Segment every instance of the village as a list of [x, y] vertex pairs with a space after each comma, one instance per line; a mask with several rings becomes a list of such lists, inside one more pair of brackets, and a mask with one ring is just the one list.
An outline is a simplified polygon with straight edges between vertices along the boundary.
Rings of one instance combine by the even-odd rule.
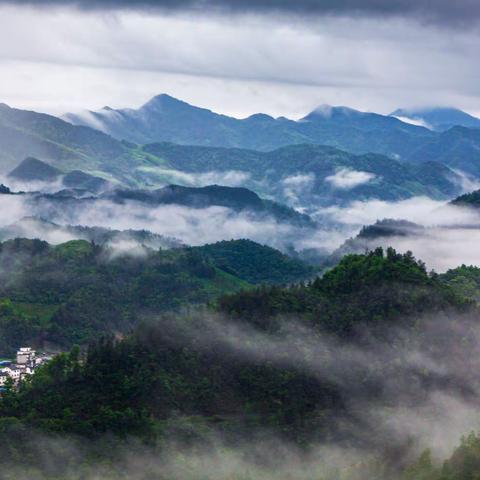
[[32, 375], [38, 367], [51, 360], [52, 356], [44, 353], [38, 353], [30, 347], [22, 347], [17, 351], [15, 361], [6, 360], [0, 362], [0, 392], [4, 389], [9, 379], [13, 380], [13, 385], [16, 387], [30, 375]]

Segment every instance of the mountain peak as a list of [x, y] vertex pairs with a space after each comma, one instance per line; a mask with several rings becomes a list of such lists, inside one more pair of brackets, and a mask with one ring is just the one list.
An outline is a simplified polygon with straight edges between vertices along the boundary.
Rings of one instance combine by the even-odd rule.
[[275, 119], [271, 116], [267, 114], [261, 113], [257, 113], [252, 115], [250, 115], [247, 119], [247, 120], [266, 121], [270, 121]]
[[141, 109], [155, 108], [162, 107], [166, 107], [185, 106], [192, 107], [191, 105], [183, 101], [164, 93], [157, 95], [152, 98], [141, 107]]
[[326, 104], [322, 104], [316, 108], [301, 120], [308, 121], [308, 120], [329, 119], [337, 119], [350, 118], [358, 116], [362, 116], [366, 114], [358, 110], [353, 109], [349, 107], [341, 106], [333, 106]]
[[8, 177], [25, 182], [40, 181], [54, 181], [61, 173], [61, 171], [42, 161], [32, 157], [27, 157], [13, 170], [8, 175]]
[[412, 123], [422, 124], [433, 130], [443, 131], [455, 126], [459, 126], [471, 128], [480, 128], [480, 119], [469, 114], [459, 109], [452, 107], [425, 107], [421, 108], [401, 108], [396, 110], [389, 115], [399, 118], [404, 121], [409, 121]]

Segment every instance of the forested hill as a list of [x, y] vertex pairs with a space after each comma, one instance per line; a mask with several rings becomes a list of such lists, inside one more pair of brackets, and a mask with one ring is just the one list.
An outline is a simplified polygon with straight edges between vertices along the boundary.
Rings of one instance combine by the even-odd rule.
[[405, 220], [389, 219], [382, 219], [371, 225], [364, 226], [355, 237], [347, 239], [342, 245], [332, 252], [324, 263], [325, 266], [332, 266], [339, 262], [345, 255], [354, 253], [361, 254], [370, 251], [383, 244], [389, 244], [392, 237], [413, 237], [425, 233], [425, 227]]
[[99, 199], [108, 199], [120, 204], [126, 201], [135, 201], [153, 205], [180, 205], [192, 208], [206, 208], [214, 206], [229, 208], [237, 212], [248, 212], [252, 215], [259, 217], [271, 217], [280, 222], [284, 222], [306, 227], [314, 227], [314, 221], [307, 215], [299, 212], [285, 205], [262, 198], [253, 191], [240, 187], [230, 187], [219, 185], [210, 185], [203, 187], [187, 187], [172, 184], [155, 190], [122, 190], [118, 189], [100, 196]]
[[462, 295], [457, 293], [437, 277], [428, 274], [424, 264], [416, 260], [410, 253], [400, 254], [389, 248], [386, 252], [380, 247], [375, 250], [364, 255], [354, 254], [345, 256], [336, 267], [329, 271], [322, 277], [307, 285], [299, 285], [288, 288], [270, 287], [256, 289], [224, 297], [219, 302], [219, 309], [223, 312], [250, 321], [254, 321], [257, 326], [269, 328], [277, 317], [292, 315], [299, 316], [315, 327], [342, 336], [349, 336], [360, 327], [367, 326], [382, 328], [398, 319], [413, 321], [415, 317], [427, 312], [468, 308], [473, 304]]
[[475, 208], [480, 208], [480, 190], [476, 190], [476, 191], [462, 195], [453, 200], [451, 204], [458, 206], [470, 207]]
[[[459, 185], [462, 179], [454, 171], [442, 164], [432, 161], [417, 165], [402, 162], [384, 155], [370, 154], [356, 155], [331, 146], [303, 144], [286, 146], [269, 152], [263, 152], [233, 148], [221, 148], [177, 145], [168, 143], [157, 143], [142, 147], [142, 151], [162, 159], [175, 172], [186, 172], [196, 175], [206, 172], [226, 172], [233, 171], [248, 174], [245, 184], [256, 191], [265, 192], [284, 202], [290, 200], [285, 190], [292, 191], [308, 205], [308, 198], [321, 203], [362, 198], [378, 198], [392, 200], [419, 195], [423, 195], [440, 198], [450, 198], [460, 192]], [[363, 177], [356, 183], [342, 185], [338, 172], [363, 172]], [[164, 178], [170, 173], [165, 167], [159, 168], [153, 166], [145, 171], [145, 179]], [[295, 188], [294, 179], [300, 175], [306, 175], [302, 183]]]
[[224, 241], [192, 248], [193, 251], [198, 251], [212, 259], [215, 264], [223, 270], [252, 284], [285, 284], [307, 278], [315, 273], [315, 269], [282, 253], [275, 249], [267, 246], [263, 246], [250, 240], [238, 240]]
[[311, 268], [272, 249], [250, 242], [236, 241], [210, 245], [204, 248], [182, 248], [155, 251], [137, 246], [127, 249], [100, 246], [79, 239], [55, 246], [39, 240], [14, 239], [0, 244], [0, 297], [1, 301], [0, 330], [0, 352], [5, 355], [19, 345], [34, 342], [37, 346], [45, 342], [67, 347], [75, 343], [83, 344], [103, 334], [128, 331], [143, 317], [170, 310], [177, 310], [192, 304], [204, 304], [226, 293], [243, 289], [260, 282], [286, 283], [312, 276]]
[[[424, 326], [423, 315], [434, 314], [436, 320], [450, 312], [457, 316], [475, 307], [433, 275], [427, 274], [423, 265], [408, 254], [377, 250], [367, 255], [350, 255], [323, 277], [306, 286], [286, 288], [263, 288], [224, 298], [220, 303], [221, 310], [232, 315], [230, 320], [212, 313], [158, 316], [154, 322], [139, 326], [131, 336], [119, 341], [105, 339], [91, 346], [83, 362], [79, 362], [79, 350], [61, 355], [45, 366], [17, 391], [7, 391], [0, 403], [0, 438], [4, 439], [4, 464], [21, 454], [26, 465], [38, 464], [38, 458], [47, 458], [48, 442], [30, 442], [29, 429], [56, 435], [76, 434], [89, 439], [90, 461], [112, 457], [120, 440], [136, 436], [159, 448], [169, 439], [191, 445], [215, 429], [220, 429], [233, 444], [246, 438], [250, 440], [266, 431], [298, 445], [306, 445], [315, 440], [340, 441], [346, 422], [352, 427], [348, 432], [350, 442], [384, 448], [386, 439], [381, 433], [365, 436], [356, 402], [388, 401], [392, 406], [404, 399], [419, 406], [428, 396], [425, 392], [469, 388], [423, 365], [410, 363], [409, 351], [401, 352], [401, 342], [391, 342], [374, 332], [390, 327], [416, 325], [408, 331], [407, 346], [412, 342], [440, 362], [445, 354], [444, 339], [437, 345]], [[375, 335], [367, 336], [369, 348], [364, 356], [352, 348], [360, 340], [349, 335], [359, 325]], [[190, 263], [190, 252], [168, 267], [170, 271], [183, 262]], [[86, 244], [72, 256], [81, 256], [88, 269]], [[74, 246], [69, 244], [56, 251], [55, 255], [65, 256]], [[132, 270], [132, 260], [129, 267], [114, 263], [117, 274], [125, 269]], [[210, 273], [197, 270], [196, 279]], [[153, 296], [142, 296], [143, 301], [152, 302]], [[394, 446], [397, 439], [389, 436], [388, 443]], [[67, 458], [66, 463], [75, 464], [75, 458]], [[281, 314], [283, 318], [274, 321], [273, 316]], [[85, 461], [80, 468], [88, 468]], [[198, 263], [189, 268], [198, 269]]]

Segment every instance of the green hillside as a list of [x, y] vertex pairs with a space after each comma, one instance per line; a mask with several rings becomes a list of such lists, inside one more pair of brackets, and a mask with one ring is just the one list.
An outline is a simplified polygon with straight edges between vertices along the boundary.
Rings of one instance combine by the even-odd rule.
[[[225, 142], [229, 148], [218, 148], [219, 142], [202, 128], [209, 128], [202, 118], [211, 115], [202, 111], [199, 118], [195, 115], [191, 118], [188, 107], [181, 115], [181, 124], [175, 125], [169, 117], [162, 124], [163, 137], [143, 138], [142, 142], [165, 140], [198, 145], [188, 146], [157, 142], [143, 146], [117, 139], [87, 126], [75, 125], [49, 115], [16, 109], [0, 105], [0, 171], [6, 173], [19, 166], [26, 157], [33, 157], [65, 173], [77, 171], [73, 179], [74, 185], [80, 181], [78, 171], [133, 187], [153, 187], [170, 183], [181, 183], [187, 186], [201, 186], [210, 183], [241, 185], [281, 202], [303, 206], [313, 203], [328, 204], [356, 199], [376, 198], [395, 200], [420, 195], [436, 198], [448, 198], [460, 193], [461, 178], [451, 168], [463, 170], [474, 175], [478, 174], [475, 160], [479, 146], [478, 130], [459, 127], [438, 133], [403, 123], [392, 117], [363, 113], [347, 114], [341, 110], [327, 119], [313, 114], [299, 123], [259, 115], [241, 121], [219, 116], [230, 125], [249, 125], [247, 138], [266, 136], [260, 143]], [[189, 132], [199, 132], [200, 137], [207, 139], [206, 145], [193, 138], [182, 140], [175, 135], [166, 135], [167, 131], [176, 132], [190, 124]], [[334, 177], [340, 172], [362, 179], [357, 183], [336, 184]], [[271, 121], [279, 141], [268, 144]], [[231, 180], [223, 174], [240, 171], [240, 177]], [[302, 130], [283, 135], [292, 125]], [[222, 126], [217, 136], [224, 139], [228, 136]], [[256, 148], [252, 150], [241, 149], [236, 146]], [[31, 176], [34, 172], [23, 172], [23, 176]], [[361, 178], [355, 176], [355, 172], [361, 172]]]
[[183, 249], [122, 253], [81, 240], [68, 242], [54, 247], [42, 241], [16, 239], [0, 244], [0, 271], [1, 279], [0, 296], [3, 300], [3, 308], [0, 350], [4, 354], [10, 352], [20, 344], [32, 342], [40, 346], [44, 341], [66, 346], [76, 343], [84, 344], [104, 333], [125, 332], [137, 323], [142, 316], [154, 315], [167, 310], [177, 310], [190, 304], [206, 303], [227, 292], [247, 288], [249, 283], [222, 270], [198, 252]]
[[157, 251], [135, 247], [129, 252], [124, 250], [116, 251], [114, 247], [97, 245], [83, 240], [76, 240], [54, 246], [39, 240], [14, 239], [0, 244], [0, 295], [2, 310], [0, 317], [0, 353], [7, 354], [20, 344], [32, 342], [38, 345], [48, 342], [67, 347], [75, 343], [84, 344], [104, 333], [126, 332], [144, 317], [150, 317], [164, 311], [177, 311], [191, 304], [204, 304], [224, 294], [250, 287], [254, 283], [286, 283], [307, 278], [312, 274], [312, 269], [300, 262], [292, 259], [271, 248], [248, 241], [223, 242], [196, 248], [180, 248]]
[[[47, 471], [53, 464], [42, 464], [44, 458], [61, 458], [61, 452], [50, 447], [68, 436], [78, 453], [55, 465], [54, 474], [63, 479], [69, 469], [76, 468], [79, 474], [106, 467], [105, 477], [128, 474], [129, 470], [121, 457], [132, 447], [136, 455], [160, 455], [172, 443], [184, 460], [198, 448], [210, 447], [219, 441], [214, 432], [221, 432], [226, 444], [233, 447], [243, 441], [254, 444], [274, 435], [288, 448], [307, 454], [316, 441], [339, 442], [348, 433], [348, 445], [383, 449], [387, 440], [370, 425], [364, 435], [361, 414], [356, 407], [366, 401], [386, 401], [390, 408], [407, 401], [421, 406], [426, 400], [425, 392], [462, 392], [467, 384], [436, 373], [437, 369], [411, 363], [401, 348], [402, 342], [418, 346], [440, 362], [445, 355], [445, 340], [430, 337], [421, 316], [430, 313], [437, 319], [453, 313], [456, 318], [466, 312], [475, 313], [473, 305], [434, 276], [427, 274], [423, 265], [411, 256], [378, 250], [370, 254], [349, 256], [322, 278], [306, 286], [250, 290], [221, 300], [220, 309], [233, 315], [230, 320], [209, 312], [157, 316], [155, 320], [138, 326], [134, 333], [121, 340], [105, 338], [91, 345], [83, 358], [78, 348], [59, 356], [42, 368], [17, 391], [7, 389], [0, 401], [0, 437], [5, 438], [2, 464], [7, 467], [22, 455], [22, 467]], [[397, 478], [400, 466], [407, 474], [428, 466], [411, 460], [405, 438], [390, 434], [387, 446], [396, 452], [395, 464], [389, 463], [388, 449], [373, 466], [390, 472], [388, 478]], [[78, 258], [87, 259], [90, 252], [88, 243], [75, 243], [58, 247], [52, 254], [65, 258], [67, 266]], [[461, 472], [464, 456], [477, 441], [471, 440], [458, 451], [449, 463], [452, 474]], [[388, 396], [388, 378], [401, 382], [402, 392], [396, 388], [394, 397]], [[32, 442], [28, 432], [47, 434], [45, 442]], [[356, 463], [355, 473], [359, 474], [370, 465], [365, 457], [365, 463]], [[408, 327], [403, 336], [395, 336], [395, 329], [402, 325]], [[366, 328], [362, 334], [350, 335], [358, 327]], [[30, 249], [39, 250], [40, 244], [31, 244]], [[145, 471], [156, 471], [153, 463]], [[333, 336], [324, 337], [325, 329]]]
[[73, 125], [53, 116], [30, 111], [15, 109], [0, 103], [0, 172], [6, 173], [17, 167], [26, 157], [34, 157], [65, 172], [73, 170], [80, 170], [109, 179], [114, 178], [127, 184], [135, 184], [135, 180], [132, 170], [141, 165], [151, 165], [153, 160], [144, 154], [138, 154], [134, 145], [128, 145], [92, 128]]
[[269, 328], [276, 319], [284, 315], [294, 315], [299, 316], [316, 328], [347, 337], [355, 334], [360, 326], [382, 327], [400, 318], [410, 321], [425, 312], [447, 309], [451, 306], [461, 309], [468, 306], [473, 302], [468, 301], [463, 293], [458, 293], [435, 276], [428, 276], [424, 264], [415, 260], [411, 253], [399, 254], [390, 248], [385, 252], [382, 247], [363, 255], [356, 254], [346, 255], [337, 266], [307, 286], [299, 285], [287, 289], [275, 287], [255, 289], [238, 295], [231, 295], [219, 299], [219, 307], [221, 311]]
[[[104, 131], [121, 140], [125, 139], [138, 144], [163, 142], [210, 147], [242, 148], [263, 151], [270, 151], [290, 145], [307, 144], [327, 145], [356, 154], [377, 153], [406, 162], [419, 163], [434, 161], [476, 175], [480, 174], [478, 158], [480, 142], [480, 129], [458, 125], [478, 125], [478, 119], [470, 118], [475, 123], [465, 123], [466, 113], [447, 111], [440, 112], [440, 117], [447, 115], [449, 125], [437, 131], [403, 122], [392, 116], [359, 111], [346, 107], [321, 106], [300, 120], [295, 121], [282, 117], [276, 119], [264, 114], [256, 114], [244, 119], [238, 119], [218, 114], [207, 109], [196, 107], [167, 95], [158, 95], [139, 109], [113, 110], [109, 108], [96, 112], [91, 112], [95, 125], [101, 125]], [[65, 117], [75, 124], [84, 125], [88, 124], [84, 117], [71, 114]], [[439, 120], [437, 111], [434, 123]]]
[[266, 283], [271, 284], [284, 284], [308, 278], [314, 273], [314, 269], [270, 247], [248, 240], [224, 241], [195, 248], [191, 250], [200, 252], [211, 259], [221, 269], [252, 284]]
[[[354, 199], [377, 198], [388, 200], [395, 200], [421, 195], [437, 198], [450, 198], [459, 192], [460, 181], [458, 175], [443, 165], [434, 162], [417, 165], [402, 163], [385, 156], [373, 154], [355, 155], [335, 148], [315, 145], [292, 145], [269, 152], [260, 152], [249, 150], [186, 146], [162, 143], [143, 146], [143, 151], [162, 159], [171, 170], [196, 174], [212, 171], [221, 172], [235, 171], [248, 173], [249, 177], [245, 181], [246, 186], [283, 202], [292, 202], [292, 192], [302, 205], [317, 204], [347, 201]], [[348, 184], [335, 183], [335, 175], [343, 171], [348, 176], [348, 172], [361, 172], [361, 180], [357, 183]], [[149, 168], [144, 172], [145, 179], [168, 179], [168, 170], [163, 166], [159, 168]], [[171, 178], [175, 178], [174, 172], [170, 172]], [[303, 183], [295, 183], [302, 180], [303, 174]]]

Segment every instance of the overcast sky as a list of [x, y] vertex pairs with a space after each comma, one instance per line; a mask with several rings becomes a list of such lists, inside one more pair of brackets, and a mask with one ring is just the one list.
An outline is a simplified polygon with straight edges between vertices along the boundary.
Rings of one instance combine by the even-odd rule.
[[358, 109], [388, 113], [398, 107], [426, 105], [452, 105], [480, 115], [480, 3], [476, 0], [453, 1], [443, 0], [223, 0], [89, 0], [85, 1], [59, 0], [29, 2], [0, 0], [0, 101], [13, 106], [55, 113], [100, 108], [105, 105], [116, 107], [137, 107], [156, 94], [165, 92], [194, 104], [239, 117], [261, 111], [277, 116], [300, 117], [320, 104], [347, 105]]

